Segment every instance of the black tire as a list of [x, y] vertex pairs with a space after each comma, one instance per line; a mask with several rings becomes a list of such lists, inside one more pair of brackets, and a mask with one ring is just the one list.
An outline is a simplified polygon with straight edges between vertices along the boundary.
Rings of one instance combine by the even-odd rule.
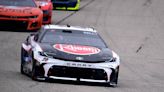
[[38, 66], [36, 66], [36, 62], [33, 58], [33, 62], [32, 60], [33, 63], [31, 75], [32, 80], [33, 80], [41, 82], [46, 80], [47, 79], [42, 80], [38, 78], [43, 78], [45, 77], [41, 77], [38, 72]]
[[39, 61], [36, 61], [34, 58], [34, 56], [32, 52], [32, 67], [31, 76], [32, 80], [39, 81], [45, 81], [45, 79], [42, 79], [40, 78], [44, 78], [44, 74], [41, 74], [40, 71], [42, 70], [40, 65], [35, 64]]
[[119, 72], [119, 67], [117, 67], [116, 77], [115, 81], [117, 85], [118, 84], [118, 80]]
[[21, 63], [20, 70], [21, 74], [25, 74], [24, 69], [23, 71], [24, 65], [24, 61], [25, 63], [24, 58], [24, 54], [25, 52], [23, 48], [21, 48]]
[[111, 79], [109, 83], [107, 83], [107, 86], [113, 87], [117, 87], [118, 81], [119, 69], [119, 65], [116, 70], [115, 69], [112, 75], [111, 73]]
[[32, 80], [37, 80], [36, 69], [36, 62], [33, 58], [33, 55], [32, 58], [32, 67], [31, 76]]

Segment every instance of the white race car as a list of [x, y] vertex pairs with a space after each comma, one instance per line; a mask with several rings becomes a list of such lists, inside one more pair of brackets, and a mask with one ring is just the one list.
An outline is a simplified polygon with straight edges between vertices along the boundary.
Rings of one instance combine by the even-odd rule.
[[85, 28], [72, 26], [66, 25], [68, 26], [52, 25], [45, 25], [35, 34], [31, 34], [31, 35], [27, 37], [26, 42], [22, 43], [21, 60], [21, 73], [30, 75], [34, 80], [43, 80], [50, 79], [69, 80], [75, 81], [94, 82], [98, 82], [107, 84], [111, 86], [115, 86], [117, 85], [119, 69], [120, 62], [120, 58], [119, 57], [115, 52], [108, 48], [108, 47], [100, 36], [95, 29], [89, 28]]

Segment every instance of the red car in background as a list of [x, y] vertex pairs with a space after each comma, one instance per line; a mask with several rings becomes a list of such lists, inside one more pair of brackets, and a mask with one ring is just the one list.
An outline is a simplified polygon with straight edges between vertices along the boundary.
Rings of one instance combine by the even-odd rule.
[[42, 25], [43, 12], [38, 8], [34, 0], [1, 0], [0, 3], [0, 28], [7, 30], [10, 29], [14, 30], [18, 28], [18, 29], [25, 30], [35, 30], [39, 29]]
[[52, 0], [35, 0], [39, 8], [41, 8], [41, 9], [43, 12], [43, 24], [51, 24], [51, 20], [52, 16], [53, 5], [51, 1]]

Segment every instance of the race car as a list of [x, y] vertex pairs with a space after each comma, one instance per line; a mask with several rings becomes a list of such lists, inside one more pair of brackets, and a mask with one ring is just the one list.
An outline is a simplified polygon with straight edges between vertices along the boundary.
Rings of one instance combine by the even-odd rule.
[[14, 29], [18, 28], [20, 29], [31, 30], [35, 30], [41, 28], [42, 22], [43, 13], [42, 12], [37, 6], [35, 2], [32, 0], [1, 0], [0, 3], [0, 28], [2, 28], [9, 29], [7, 28]]
[[111, 86], [116, 86], [117, 84], [119, 71], [120, 59], [118, 55], [112, 50], [108, 47], [104, 41], [100, 36], [96, 30], [91, 28], [79, 27], [67, 25], [68, 26], [62, 25], [45, 25], [35, 34], [30, 34], [32, 35], [28, 36], [24, 43], [22, 43], [21, 52], [21, 67], [20, 69], [22, 74], [26, 74], [30, 76], [34, 80], [46, 80], [50, 79], [65, 80], [77, 81], [105, 83]]
[[53, 2], [54, 9], [67, 10], [79, 10], [80, 4], [80, 0], [52, 0], [52, 4]]
[[51, 20], [52, 16], [53, 5], [51, 1], [52, 0], [35, 0], [38, 6], [39, 7], [40, 7], [43, 12], [43, 24], [51, 24]]

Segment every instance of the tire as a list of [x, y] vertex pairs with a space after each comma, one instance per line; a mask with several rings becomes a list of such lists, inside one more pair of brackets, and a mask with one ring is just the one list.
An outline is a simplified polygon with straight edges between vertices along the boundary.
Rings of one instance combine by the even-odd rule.
[[[37, 67], [36, 62], [33, 58], [33, 60], [32, 63], [33, 61], [32, 68], [31, 76], [32, 80], [39, 81], [40, 82], [48, 80], [42, 76], [41, 77], [38, 71], [38, 65]], [[40, 71], [40, 70], [39, 69], [39, 71]]]
[[25, 74], [24, 69], [23, 71], [25, 61], [24, 60], [24, 54], [25, 52], [23, 48], [21, 48], [21, 63], [20, 70], [21, 74]]
[[32, 80], [37, 80], [36, 69], [36, 62], [32, 57], [32, 67], [31, 76]]
[[119, 72], [119, 67], [117, 67], [116, 77], [115, 81], [117, 85], [118, 84], [118, 80]]
[[40, 74], [40, 71], [43, 69], [39, 68], [42, 66], [35, 64], [39, 61], [36, 61], [34, 58], [34, 56], [32, 52], [32, 67], [31, 76], [32, 80], [39, 81], [43, 81], [47, 78], [44, 78], [44, 74]]
[[111, 78], [111, 79], [109, 83], [107, 83], [108, 86], [113, 87], [117, 87], [118, 81], [119, 69], [119, 65], [114, 71], [113, 73], [112, 71]]

